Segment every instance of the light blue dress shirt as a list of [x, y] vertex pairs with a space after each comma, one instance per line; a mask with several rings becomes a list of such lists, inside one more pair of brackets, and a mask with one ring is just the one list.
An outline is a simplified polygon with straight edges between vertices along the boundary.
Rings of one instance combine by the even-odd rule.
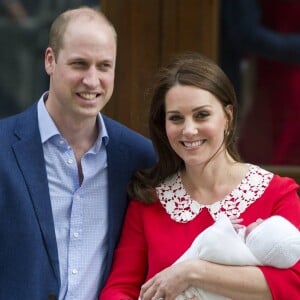
[[99, 134], [96, 142], [88, 152], [81, 159], [83, 178], [81, 186], [74, 152], [60, 133], [45, 106], [44, 101], [47, 97], [46, 92], [38, 102], [38, 119], [45, 160], [48, 181], [57, 242], [60, 269], [61, 287], [58, 300], [97, 300], [100, 280], [103, 273], [107, 251], [107, 217], [108, 195], [107, 164], [106, 146], [108, 142], [108, 135], [102, 117], [98, 114]]

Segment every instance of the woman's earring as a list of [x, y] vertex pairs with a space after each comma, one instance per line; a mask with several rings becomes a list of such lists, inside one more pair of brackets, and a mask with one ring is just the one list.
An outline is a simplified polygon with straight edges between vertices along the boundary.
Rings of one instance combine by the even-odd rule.
[[227, 127], [224, 131], [224, 135], [226, 138], [229, 134], [229, 131]]

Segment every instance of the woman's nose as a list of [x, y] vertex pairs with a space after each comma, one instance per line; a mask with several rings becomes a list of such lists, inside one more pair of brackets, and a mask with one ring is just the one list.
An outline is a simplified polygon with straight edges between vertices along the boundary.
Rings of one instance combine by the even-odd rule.
[[184, 125], [183, 130], [182, 132], [184, 136], [193, 136], [198, 134], [198, 130], [196, 124], [193, 123], [195, 122], [186, 122]]

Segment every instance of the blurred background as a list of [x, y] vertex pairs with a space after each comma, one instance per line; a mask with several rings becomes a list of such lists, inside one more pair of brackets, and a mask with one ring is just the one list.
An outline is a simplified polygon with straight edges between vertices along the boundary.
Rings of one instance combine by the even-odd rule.
[[1, 36], [0, 51], [1, 66], [0, 77], [0, 117], [2, 118], [21, 111], [37, 100], [48, 87], [48, 78], [44, 70], [44, 51], [47, 46], [49, 26], [53, 19], [64, 9], [87, 5], [103, 11], [115, 26], [118, 34], [118, 50], [115, 91], [111, 100], [105, 109], [105, 113], [143, 134], [148, 136], [147, 125], [147, 113], [148, 107], [147, 90], [158, 67], [167, 61], [170, 55], [187, 50], [199, 51], [216, 61], [232, 80], [238, 96], [239, 108], [239, 149], [244, 160], [249, 162], [274, 168], [295, 177], [299, 176], [300, 160], [300, 0], [112, 0], [0, 0], [0, 32]]

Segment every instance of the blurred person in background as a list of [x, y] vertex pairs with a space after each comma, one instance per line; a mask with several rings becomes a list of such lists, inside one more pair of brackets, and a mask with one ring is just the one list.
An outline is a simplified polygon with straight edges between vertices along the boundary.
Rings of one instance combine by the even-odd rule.
[[[299, 99], [300, 91], [300, 1], [292, 0], [221, 0], [221, 39], [220, 62], [222, 67], [234, 83], [238, 93], [239, 104], [242, 110], [240, 118], [240, 135], [239, 150], [243, 159], [259, 164], [300, 165], [300, 103]], [[254, 68], [243, 78], [244, 71], [243, 67], [247, 66], [248, 61]], [[254, 80], [249, 89], [249, 77]]]
[[86, 5], [99, 9], [100, 7], [100, 1], [94, 0], [0, 0], [0, 34], [3, 42], [0, 45], [1, 66], [0, 79], [0, 94], [1, 98], [0, 111], [0, 117], [4, 117], [21, 111], [38, 99], [40, 95], [48, 86], [48, 78], [44, 72], [44, 63], [43, 54], [44, 50], [47, 46], [49, 28], [53, 19], [64, 10]]

